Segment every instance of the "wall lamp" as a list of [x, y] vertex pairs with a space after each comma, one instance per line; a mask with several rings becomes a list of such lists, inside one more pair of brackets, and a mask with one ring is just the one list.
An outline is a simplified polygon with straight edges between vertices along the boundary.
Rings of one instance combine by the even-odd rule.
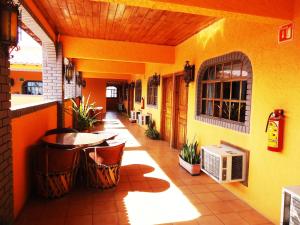
[[5, 50], [6, 52], [9, 47], [16, 47], [18, 43], [18, 38], [19, 34], [18, 31], [18, 27], [20, 23], [21, 20], [19, 10], [19, 4], [15, 4], [12, 0], [1, 0], [0, 3], [0, 22], [1, 20], [0, 29], [0, 43]]
[[70, 59], [66, 58], [64, 58], [64, 68], [65, 66], [64, 72], [65, 78], [67, 81], [69, 85], [70, 83], [70, 82], [73, 78], [74, 70], [74, 66], [71, 61]]
[[160, 85], [160, 74], [159, 76], [156, 72], [153, 76], [152, 74], [151, 81], [150, 80], [151, 84], [151, 85], [158, 86]]
[[130, 88], [135, 88], [135, 82], [131, 82], [130, 84]]
[[184, 67], [184, 80], [186, 84], [187, 88], [188, 87], [190, 82], [194, 81], [195, 73], [195, 65], [190, 65], [188, 60], [187, 62], [186, 60], [186, 63]]
[[79, 86], [81, 86], [83, 81], [82, 72], [78, 72], [78, 73], [76, 77], [76, 84]]

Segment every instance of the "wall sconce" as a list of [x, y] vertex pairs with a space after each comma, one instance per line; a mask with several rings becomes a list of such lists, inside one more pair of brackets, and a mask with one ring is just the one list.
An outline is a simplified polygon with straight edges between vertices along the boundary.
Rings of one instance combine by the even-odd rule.
[[76, 84], [79, 86], [81, 86], [83, 81], [82, 72], [78, 72], [78, 73], [76, 77]]
[[64, 64], [65, 68], [64, 72], [65, 78], [68, 82], [69, 85], [70, 83], [70, 82], [73, 78], [74, 70], [74, 66], [71, 61], [72, 60], [70, 60], [66, 58], [64, 58]]
[[187, 87], [188, 87], [190, 82], [194, 81], [195, 71], [195, 65], [190, 65], [188, 60], [187, 62], [186, 60], [186, 63], [184, 67], [184, 79]]
[[154, 75], [153, 74], [150, 83], [151, 81], [151, 85], [159, 86], [160, 84], [160, 74], [159, 76], [156, 72]]
[[131, 82], [130, 84], [130, 88], [135, 88], [135, 82]]
[[15, 82], [13, 78], [10, 78], [9, 80], [9, 84], [12, 88], [14, 86]]
[[86, 80], [83, 79], [82, 82], [82, 84], [81, 84], [84, 89], [86, 86]]
[[0, 30], [0, 44], [4, 47], [16, 47], [18, 43], [18, 37], [19, 33], [18, 32], [18, 28], [20, 21], [19, 5], [14, 3], [13, 0], [5, 0], [0, 2], [0, 19], [1, 23]]

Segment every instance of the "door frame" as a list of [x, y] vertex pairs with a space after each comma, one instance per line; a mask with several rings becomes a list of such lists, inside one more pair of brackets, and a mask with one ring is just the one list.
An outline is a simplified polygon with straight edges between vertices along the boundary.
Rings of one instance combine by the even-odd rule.
[[[174, 73], [174, 77], [173, 82], [174, 80], [173, 89], [174, 87], [173, 94], [173, 105], [171, 106], [174, 106], [173, 109], [172, 124], [174, 124], [172, 127], [172, 141], [173, 139], [172, 146], [170, 147], [176, 148], [178, 147], [176, 141], [176, 137], [178, 130], [178, 123], [175, 122], [178, 122], [178, 116], [176, 112], [176, 107], [178, 104], [179, 103], [176, 98], [176, 78], [184, 75], [184, 71], [182, 71]], [[189, 91], [189, 87], [186, 87], [187, 95], [186, 99], [187, 103], [186, 114], [186, 121], [188, 118], [188, 103], [189, 97], [188, 99]], [[186, 122], [186, 133], [187, 131], [187, 120]]]
[[[175, 107], [176, 101], [175, 103], [176, 97], [176, 77], [184, 74], [184, 71], [181, 71], [177, 72], [169, 74], [162, 76], [162, 86], [161, 105], [161, 111], [160, 120], [161, 118], [160, 127], [160, 133], [163, 135], [165, 131], [164, 128], [164, 118], [163, 111], [165, 100], [164, 81], [164, 79], [172, 77], [172, 103], [171, 120], [170, 143], [170, 147], [174, 148], [176, 146], [175, 139], [175, 129], [177, 128], [176, 123], [176, 111]], [[187, 104], [188, 102], [188, 92], [187, 94]], [[187, 86], [187, 93], [189, 89]], [[188, 107], [186, 111], [188, 112]]]

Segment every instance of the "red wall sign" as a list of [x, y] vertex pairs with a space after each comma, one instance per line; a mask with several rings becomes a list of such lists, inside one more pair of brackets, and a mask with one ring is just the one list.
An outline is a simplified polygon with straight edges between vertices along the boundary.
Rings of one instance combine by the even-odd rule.
[[292, 40], [293, 36], [293, 24], [291, 23], [280, 27], [279, 30], [279, 43], [282, 42], [289, 41], [287, 40]]

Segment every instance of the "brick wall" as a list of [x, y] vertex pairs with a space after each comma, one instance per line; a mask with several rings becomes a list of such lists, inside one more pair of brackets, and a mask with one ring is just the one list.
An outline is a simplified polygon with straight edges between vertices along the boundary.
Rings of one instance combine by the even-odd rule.
[[0, 44], [0, 225], [7, 225], [12, 224], [13, 218], [13, 190], [12, 183], [13, 185], [12, 174], [12, 159], [11, 136], [11, 130], [10, 107], [10, 86], [8, 85], [9, 81], [9, 64], [7, 55], [3, 49]]

